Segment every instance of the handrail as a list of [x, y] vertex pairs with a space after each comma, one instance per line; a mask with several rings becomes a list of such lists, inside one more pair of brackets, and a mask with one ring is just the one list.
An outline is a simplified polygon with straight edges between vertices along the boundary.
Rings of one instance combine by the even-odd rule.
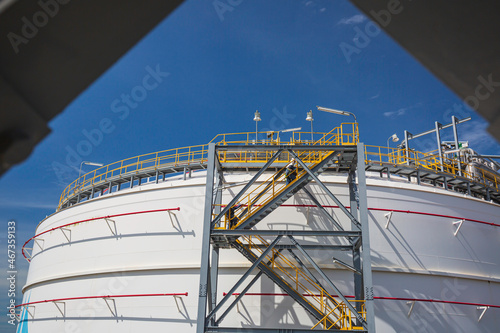
[[205, 163], [208, 150], [208, 145], [198, 145], [172, 149], [140, 155], [115, 162], [96, 169], [83, 175], [75, 180], [66, 187], [61, 194], [59, 208], [61, 207], [63, 202], [71, 195], [75, 195], [84, 188], [100, 183], [104, 183], [107, 179], [142, 170], [149, 169], [155, 170], [162, 165], [178, 165], [181, 160], [184, 164]]
[[33, 236], [24, 243], [22, 247], [22, 253], [25, 259], [30, 262], [25, 253], [25, 248], [28, 243], [33, 240], [42, 235], [55, 230], [85, 222], [111, 218], [116, 217], [132, 215], [147, 213], [159, 212], [168, 211], [180, 211], [180, 206], [175, 208], [159, 209], [154, 210], [140, 211], [124, 213], [117, 214], [98, 217], [81, 220], [74, 222], [69, 223], [56, 227], [47, 230], [37, 234]]
[[[208, 156], [208, 144], [170, 149], [141, 155], [121, 160], [99, 168], [87, 173], [70, 183], [62, 192], [59, 200], [58, 211], [72, 197], [93, 186], [99, 185], [114, 179], [139, 173], [143, 171], [163, 169], [161, 168], [206, 164]], [[456, 176], [461, 173], [462, 177], [486, 187], [500, 191], [500, 175], [478, 166], [474, 166], [474, 171], [460, 169], [456, 159], [452, 159], [445, 157], [441, 159], [435, 154], [403, 149], [369, 145], [365, 145], [365, 159], [367, 163], [398, 165], [403, 165], [430, 170], [436, 173], [441, 173]], [[254, 132], [217, 134], [210, 142], [225, 146], [238, 145], [317, 145], [321, 146], [342, 145], [356, 145], [359, 141], [359, 132], [357, 123], [343, 123], [339, 126], [326, 133], [318, 132], [313, 133], [322, 137], [313, 141], [309, 137], [312, 132], [291, 132], [288, 141], [280, 136], [280, 132], [276, 131], [262, 132], [272, 134], [268, 139], [256, 140]], [[260, 163], [268, 154], [263, 152], [257, 160], [256, 154], [244, 151], [230, 153], [239, 154], [238, 158], [230, 158], [226, 152], [221, 153], [221, 157], [228, 162], [253, 163]], [[277, 163], [285, 161], [277, 160]]]
[[[59, 210], [70, 196], [76, 195], [85, 188], [101, 184], [112, 178], [144, 170], [157, 170], [163, 166], [171, 166], [186, 165], [198, 163], [206, 163], [208, 152], [208, 144], [203, 145], [189, 146], [145, 154], [120, 160], [96, 169], [83, 175], [72, 182], [65, 188], [61, 194], [58, 209]], [[231, 145], [282, 144], [286, 145], [307, 144], [321, 145], [344, 144], [357, 144], [359, 136], [358, 131], [357, 124], [349, 123], [343, 123], [328, 133], [316, 133], [324, 136], [322, 139], [318, 140], [313, 143], [307, 140], [302, 140], [302, 136], [311, 135], [311, 132], [291, 132], [290, 141], [282, 141], [278, 135], [278, 139], [260, 140], [257, 142], [254, 138], [255, 132], [220, 134], [216, 135], [209, 143], [215, 143], [221, 145]], [[349, 130], [342, 131], [344, 127], [349, 128], [350, 125], [355, 133], [350, 133]], [[336, 131], [338, 133], [330, 135], [330, 141], [323, 139], [329, 134]]]
[[458, 165], [457, 160], [444, 157], [442, 159], [442, 171], [441, 168], [441, 159], [436, 155], [431, 152], [425, 153], [412, 150], [408, 151], [408, 156], [405, 155], [407, 151], [403, 149], [369, 145], [365, 145], [365, 157], [367, 162], [376, 163], [388, 163], [394, 165], [402, 165], [406, 164], [417, 168], [419, 167], [437, 172], [442, 172], [456, 176], [461, 171], [463, 177], [480, 184], [492, 187], [499, 191], [500, 179], [500, 175], [494, 174], [479, 166], [474, 168], [480, 172], [480, 176], [474, 174], [466, 170], [461, 170]]
[[[312, 299], [311, 301], [315, 301], [320, 308], [329, 311], [333, 309], [328, 303], [328, 299], [332, 302], [335, 308], [333, 310], [341, 303], [333, 299], [332, 295], [327, 292], [322, 286], [317, 284], [310, 276], [305, 273], [290, 260], [273, 249], [273, 254], [268, 256], [268, 258], [271, 262], [271, 269], [281, 271], [283, 282], [289, 285], [291, 283], [295, 286], [295, 290], [301, 290], [310, 295]], [[263, 250], [256, 246], [256, 243], [251, 239], [255, 239], [264, 245], [270, 246], [266, 240], [259, 236], [243, 236], [242, 238], [248, 242], [245, 244], [241, 241], [237, 240], [238, 243], [243, 246], [248, 246], [248, 250], [252, 251], [252, 247], [262, 254]], [[335, 312], [331, 313], [336, 319], [328, 318], [324, 319], [326, 324], [326, 320], [328, 320], [328, 324], [335, 324], [338, 320], [346, 318], [346, 312], [342, 309], [339, 314]], [[322, 294], [318, 295], [310, 290], [314, 288]], [[316, 307], [312, 303], [305, 299], [303, 300], [314, 307]], [[294, 270], [294, 274], [291, 274], [288, 270], [290, 269]], [[285, 280], [284, 276], [288, 277], [288, 281]], [[307, 283], [310, 287], [306, 286]]]
[[88, 299], [105, 298], [110, 298], [133, 297], [145, 297], [168, 296], [188, 296], [188, 292], [183, 293], [168, 293], [146, 294], [141, 294], [119, 295], [111, 295], [91, 296], [71, 297], [46, 300], [37, 301], [20, 304], [15, 306], [15, 308], [27, 306], [35, 304], [54, 302], [60, 302], [74, 300]]

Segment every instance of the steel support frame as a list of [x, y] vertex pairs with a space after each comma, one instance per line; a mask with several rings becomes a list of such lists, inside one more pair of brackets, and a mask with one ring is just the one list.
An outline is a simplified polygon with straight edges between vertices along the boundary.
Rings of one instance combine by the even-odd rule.
[[[300, 245], [292, 235], [308, 234], [305, 232], [260, 230], [218, 230], [214, 228], [230, 206], [234, 204], [283, 151], [288, 151], [305, 168], [309, 175], [339, 206], [352, 222], [352, 231], [345, 231], [332, 216], [325, 211], [321, 205], [317, 205], [335, 227], [336, 231], [329, 230], [322, 233], [311, 232], [318, 237], [345, 237], [351, 244], [342, 247], [352, 249], [353, 259], [353, 267], [362, 274], [354, 274], [355, 295], [357, 299], [364, 299], [367, 316], [366, 322], [357, 314], [357, 325], [363, 324], [364, 328], [361, 332], [375, 333], [372, 278], [367, 205], [364, 148], [362, 142], [356, 146], [357, 161], [351, 167], [348, 180], [350, 200], [350, 210], [347, 210], [329, 190], [297, 156], [293, 151], [295, 147], [271, 146], [251, 146], [237, 147], [242, 150], [275, 150], [276, 152], [269, 162], [264, 165], [242, 191], [236, 195], [223, 210], [220, 205], [224, 180], [223, 169], [217, 157], [218, 147], [212, 142], [208, 150], [208, 156], [202, 245], [201, 254], [200, 277], [197, 325], [197, 333], [214, 332], [230, 332], [232, 328], [218, 326], [231, 309], [226, 310], [218, 319], [217, 312], [227, 300], [228, 294], [218, 305], [216, 300], [219, 250], [216, 246], [211, 246], [211, 235], [237, 236], [257, 234], [263, 236], [277, 236], [271, 244], [231, 290], [236, 290], [250, 274], [252, 270], [260, 265], [265, 265], [262, 261], [273, 248], [279, 251], [286, 248], [293, 255], [292, 248], [299, 250], [313, 266], [324, 280], [326, 275], [306, 252], [307, 246]], [[262, 274], [261, 270], [246, 287], [239, 296], [229, 307], [232, 308], [259, 278]], [[292, 241], [292, 245], [277, 245], [282, 236], [288, 236]], [[257, 329], [248, 329], [249, 332], [282, 332], [282, 329]], [[328, 285], [341, 295], [331, 280], [327, 279]], [[306, 190], [307, 194], [316, 205], [314, 195]], [[358, 312], [341, 296], [354, 313]], [[220, 151], [235, 147], [220, 147]], [[292, 330], [286, 332], [303, 332], [304, 330]], [[308, 269], [306, 274], [312, 274]], [[358, 181], [356, 186], [356, 173]], [[212, 217], [215, 212], [216, 218]], [[207, 307], [209, 312], [207, 317]], [[329, 331], [338, 331], [334, 329]]]

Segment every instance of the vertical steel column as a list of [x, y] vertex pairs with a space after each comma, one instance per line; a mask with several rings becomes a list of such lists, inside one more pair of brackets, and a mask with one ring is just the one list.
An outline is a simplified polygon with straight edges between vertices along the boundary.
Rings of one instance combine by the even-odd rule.
[[[363, 272], [363, 281], [365, 297], [366, 319], [367, 323], [368, 333], [375, 333], [375, 322], [373, 298], [372, 271], [371, 268], [371, 255], [368, 219], [367, 196], [365, 166], [364, 143], [358, 143], [357, 148], [357, 162], [358, 184], [359, 213], [362, 235], [362, 252], [361, 252]], [[407, 132], [405, 132], [405, 140], [407, 140]]]
[[[348, 180], [349, 186], [350, 208], [351, 213], [355, 218], [359, 220], [357, 212], [358, 206], [356, 195], [356, 175], [355, 170], [351, 169], [349, 173]], [[356, 273], [353, 273], [354, 281], [355, 300], [360, 300], [364, 299], [363, 288], [363, 283], [362, 276]], [[358, 242], [353, 244], [352, 252], [353, 258], [353, 264], [354, 268], [360, 272], [362, 271], [361, 262], [361, 257], [360, 248]], [[361, 303], [356, 301], [356, 309], [359, 313], [361, 310]], [[351, 230], [356, 230], [357, 226], [351, 221]]]
[[443, 156], [441, 142], [440, 130], [442, 125], [438, 122], [436, 120], [435, 124], [436, 136], [437, 140], [438, 150], [440, 162], [440, 168], [442, 172], [444, 170], [443, 165]]
[[[217, 303], [218, 271], [219, 267], [219, 247], [213, 246], [212, 251], [210, 273], [210, 293], [209, 308], [208, 308], [210, 312], [216, 307]], [[215, 169], [217, 183], [216, 192], [214, 204], [214, 213], [219, 214], [221, 210], [222, 196], [223, 176], [219, 173], [223, 171]], [[215, 314], [211, 319], [211, 325], [215, 327], [217, 323]], [[216, 159], [216, 151], [214, 154]]]
[[201, 254], [200, 277], [198, 311], [196, 333], [204, 333], [206, 328], [207, 291], [209, 282], [210, 256], [210, 241], [213, 199], [215, 164], [215, 143], [210, 143], [208, 150], [208, 157], [206, 183], [205, 201], [204, 214], [202, 243]]
[[[210, 312], [216, 307], [217, 303], [217, 295], [218, 279], [219, 251], [219, 247], [212, 247], [212, 254], [210, 272], [210, 299], [208, 304], [210, 308], [208, 308]], [[216, 316], [214, 315], [211, 319], [212, 326], [214, 326], [216, 322]]]
[[455, 147], [456, 151], [457, 149], [458, 163], [458, 172], [460, 176], [462, 176], [461, 163], [461, 157], [459, 147], [458, 135], [457, 128], [457, 118], [454, 116], [452, 116], [452, 122], [454, 135]]

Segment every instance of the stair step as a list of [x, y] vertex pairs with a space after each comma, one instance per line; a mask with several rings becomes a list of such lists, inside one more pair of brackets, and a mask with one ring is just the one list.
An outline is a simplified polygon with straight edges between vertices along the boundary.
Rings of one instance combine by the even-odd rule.
[[[282, 204], [295, 194], [306, 186], [312, 179], [312, 178], [309, 174], [305, 174], [295, 181], [297, 182], [289, 188], [284, 189], [285, 193], [282, 192], [282, 196], [269, 206], [264, 209], [260, 208], [256, 211], [250, 214], [247, 213], [246, 215], [242, 217], [242, 221], [247, 221], [252, 218], [251, 222], [244, 227], [245, 229], [249, 229], [253, 227], [265, 217], [276, 209]], [[319, 162], [312, 168], [312, 172], [316, 175], [319, 175], [331, 165], [335, 162], [333, 161], [324, 162], [324, 158], [323, 160]], [[263, 197], [261, 196], [271, 188], [266, 186], [265, 190], [258, 195], [258, 197]]]
[[[260, 270], [273, 281], [281, 288], [285, 291], [288, 292], [291, 297], [305, 308], [312, 315], [319, 320], [323, 319], [325, 313], [309, 302], [304, 298], [300, 292], [296, 290], [278, 274], [269, 266], [269, 270], [261, 268], [262, 267], [258, 266], [259, 270]], [[257, 260], [257, 256], [249, 249], [248, 250], [247, 245], [234, 242], [234, 247], [246, 258], [252, 263], [253, 263]], [[282, 284], [288, 285], [291, 290], [287, 291], [283, 288]], [[331, 324], [336, 320], [327, 319]], [[313, 310], [309, 309], [305, 304], [309, 305]], [[271, 274], [270, 272], [274, 272], [276, 274]], [[335, 327], [340, 328], [336, 324]]]

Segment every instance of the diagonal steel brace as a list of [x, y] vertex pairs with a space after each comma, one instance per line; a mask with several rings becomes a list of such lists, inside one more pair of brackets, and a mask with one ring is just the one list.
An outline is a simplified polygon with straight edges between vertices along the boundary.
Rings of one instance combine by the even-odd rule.
[[336, 197], [319, 179], [310, 169], [292, 150], [288, 150], [289, 152], [295, 159], [306, 171], [313, 179], [334, 201], [339, 207], [360, 230], [360, 224], [357, 220], [347, 209]]

